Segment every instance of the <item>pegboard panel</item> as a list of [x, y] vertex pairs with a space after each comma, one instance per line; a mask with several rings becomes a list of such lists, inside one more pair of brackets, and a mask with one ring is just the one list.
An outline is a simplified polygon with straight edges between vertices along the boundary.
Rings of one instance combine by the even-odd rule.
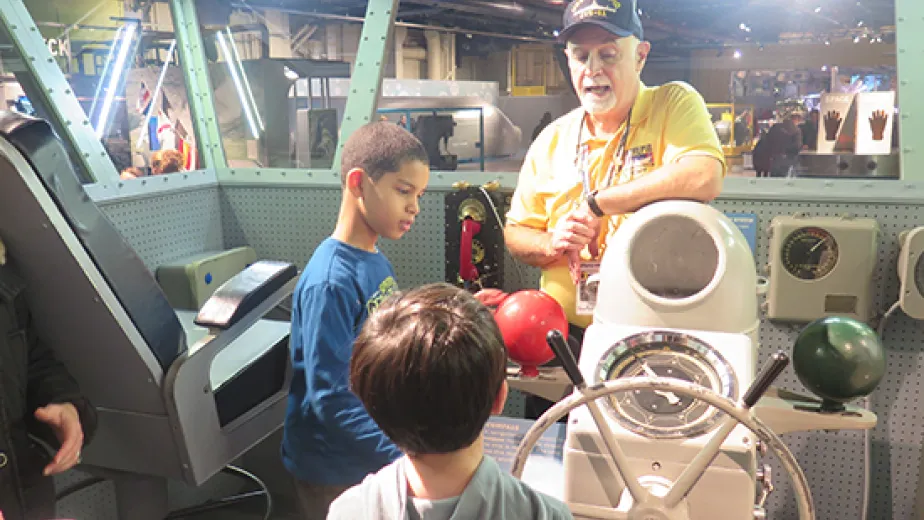
[[520, 262], [507, 252], [505, 256], [505, 282], [504, 289], [508, 292], [513, 292], [524, 289], [534, 289], [539, 287], [541, 272], [538, 268]]
[[522, 418], [526, 416], [525, 403], [526, 394], [515, 389], [509, 388], [506, 403], [501, 415], [509, 417]]
[[[924, 379], [924, 337], [922, 324], [906, 317], [899, 311], [891, 317], [884, 330], [883, 343], [886, 349], [887, 371], [879, 387], [870, 397], [871, 410], [878, 415], [878, 424], [872, 432], [870, 520], [911, 520], [918, 483], [922, 440], [924, 436], [924, 416], [920, 413], [918, 400]], [[723, 199], [716, 201], [715, 206], [724, 212], [744, 212], [756, 214], [758, 218], [757, 264], [760, 274], [767, 274], [770, 223], [774, 216], [801, 213], [810, 216], [835, 216], [848, 215], [876, 219], [880, 226], [877, 269], [875, 275], [874, 304], [879, 316], [898, 299], [899, 285], [896, 268], [899, 249], [898, 233], [915, 227], [924, 207], [917, 205], [866, 204], [861, 206], [835, 203], [735, 200]], [[819, 519], [840, 518], [848, 511], [858, 511], [862, 498], [863, 452], [863, 432], [841, 431], [785, 435], [784, 439], [799, 461], [811, 485]], [[778, 350], [789, 352], [800, 330], [800, 326], [775, 324], [764, 320], [760, 330], [760, 363], [764, 363], [769, 355]], [[781, 520], [797, 519], [791, 488], [778, 464], [772, 461], [775, 470], [777, 489], [768, 505], [769, 517]], [[809, 394], [790, 367], [777, 382], [780, 387]]]
[[217, 187], [209, 187], [185, 192], [179, 192], [101, 203], [100, 208], [141, 258], [147, 267], [152, 271], [161, 265], [195, 253], [223, 249], [222, 218]]
[[254, 248], [259, 258], [292, 262], [300, 269], [304, 267], [317, 245], [332, 233], [338, 215], [340, 202], [340, 190], [298, 187], [288, 188], [221, 187], [222, 222], [226, 248], [230, 248], [248, 245]]
[[[341, 197], [341, 189], [299, 187], [281, 188], [224, 187], [222, 191], [221, 202], [226, 247], [252, 246], [260, 257], [292, 262], [301, 269], [307, 263], [316, 247], [333, 232], [339, 212]], [[444, 279], [443, 243], [445, 234], [441, 220], [437, 215], [442, 215], [444, 196], [440, 193], [425, 193], [420, 202], [420, 214], [411, 230], [399, 241], [380, 239], [378, 246], [395, 267], [399, 287], [407, 288]]]
[[[505, 252], [505, 282], [504, 289], [508, 292], [513, 292], [524, 289], [538, 288], [540, 283], [541, 270], [537, 268], [516, 260], [511, 253], [507, 249]], [[511, 204], [511, 193], [506, 193], [504, 207], [509, 208]], [[506, 214], [501, 213], [499, 216], [506, 223]]]
[[390, 260], [395, 270], [399, 288], [406, 289], [428, 283], [443, 281], [445, 276], [445, 258], [444, 251], [445, 229], [442, 217], [444, 202], [444, 193], [426, 192], [420, 201], [420, 211], [411, 230], [400, 239], [396, 241], [385, 239], [379, 240], [379, 248]]

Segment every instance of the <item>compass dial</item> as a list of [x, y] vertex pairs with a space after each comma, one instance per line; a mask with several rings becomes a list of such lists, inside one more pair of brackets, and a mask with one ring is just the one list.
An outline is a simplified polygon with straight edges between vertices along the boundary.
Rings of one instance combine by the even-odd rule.
[[[631, 336], [613, 345], [602, 357], [597, 367], [595, 383], [622, 377], [660, 377], [673, 378], [701, 385], [733, 400], [737, 399], [736, 379], [730, 365], [713, 347], [689, 335], [670, 332], [652, 331]], [[647, 437], [658, 439], [693, 437], [711, 430], [721, 417], [721, 413], [709, 405], [692, 397], [658, 390], [637, 390], [609, 396], [606, 403], [614, 418], [626, 429]]]
[[781, 256], [783, 266], [791, 275], [804, 280], [816, 280], [822, 278], [831, 272], [837, 264], [839, 257], [838, 245], [833, 236], [826, 230], [816, 227], [804, 227], [794, 231], [787, 236], [782, 245]]

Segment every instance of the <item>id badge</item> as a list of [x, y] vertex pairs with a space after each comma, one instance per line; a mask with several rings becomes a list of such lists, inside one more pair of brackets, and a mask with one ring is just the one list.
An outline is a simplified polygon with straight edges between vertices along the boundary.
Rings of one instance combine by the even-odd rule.
[[592, 315], [597, 301], [599, 277], [595, 276], [599, 273], [600, 265], [600, 261], [590, 262], [581, 262], [579, 282], [577, 286], [576, 315]]

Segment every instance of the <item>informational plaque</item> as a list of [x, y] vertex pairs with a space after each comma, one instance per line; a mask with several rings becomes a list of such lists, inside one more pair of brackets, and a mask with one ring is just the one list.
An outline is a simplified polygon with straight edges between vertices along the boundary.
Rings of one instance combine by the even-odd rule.
[[859, 155], [889, 155], [892, 150], [892, 138], [895, 114], [895, 100], [896, 96], [894, 90], [884, 92], [869, 92], [857, 94], [856, 103], [857, 109], [856, 144], [855, 153]]
[[[537, 490], [554, 497], [562, 498], [564, 485], [563, 450], [566, 434], [566, 424], [556, 423], [549, 427], [534, 447], [524, 469], [522, 480]], [[518, 446], [535, 421], [524, 419], [496, 416], [492, 416], [484, 428], [484, 442], [485, 454], [496, 460], [502, 469], [509, 473], [512, 467]]]
[[829, 154], [851, 148], [850, 144], [853, 139], [853, 134], [850, 122], [854, 117], [851, 111], [856, 94], [842, 93], [833, 94], [822, 94], [820, 102], [820, 113], [818, 129], [817, 152]]
[[725, 214], [741, 231], [745, 237], [755, 257], [757, 253], [757, 230], [759, 221], [757, 213], [740, 213], [730, 212]]

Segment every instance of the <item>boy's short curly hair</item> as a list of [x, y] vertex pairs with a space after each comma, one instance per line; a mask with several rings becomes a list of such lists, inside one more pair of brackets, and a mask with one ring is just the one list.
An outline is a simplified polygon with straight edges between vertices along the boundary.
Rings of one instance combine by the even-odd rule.
[[506, 351], [501, 333], [491, 311], [466, 291], [445, 283], [435, 283], [394, 295], [381, 305], [367, 320], [354, 345], [350, 370], [350, 387], [385, 434], [407, 454], [416, 455], [453, 452], [471, 445], [477, 439], [489, 417], [506, 375]]
[[419, 161], [429, 166], [429, 160], [426, 150], [417, 138], [400, 125], [389, 122], [374, 122], [362, 126], [352, 133], [345, 143], [341, 155], [341, 180], [344, 184], [348, 172], [355, 168], [360, 168], [375, 182], [387, 173], [397, 172], [408, 161]]

